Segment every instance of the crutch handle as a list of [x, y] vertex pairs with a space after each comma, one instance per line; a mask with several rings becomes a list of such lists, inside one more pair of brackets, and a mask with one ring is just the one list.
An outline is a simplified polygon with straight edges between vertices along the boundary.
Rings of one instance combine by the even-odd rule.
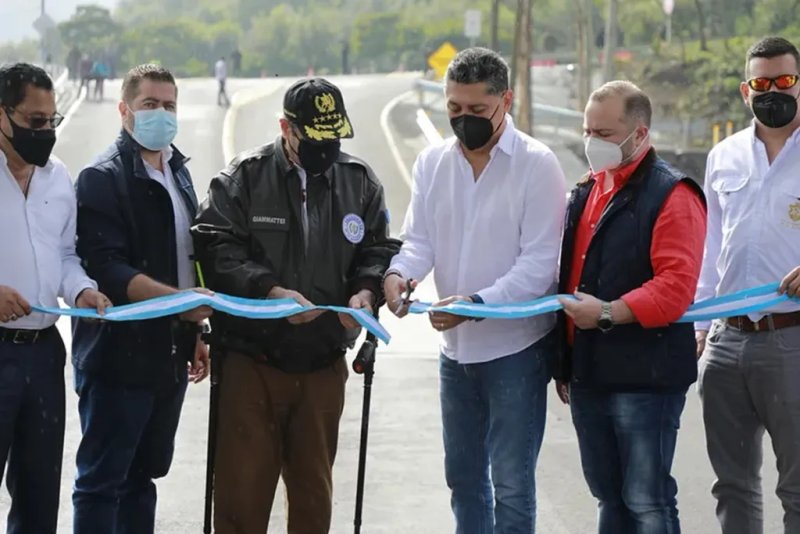
[[375, 362], [375, 352], [376, 346], [374, 340], [368, 338], [363, 343], [352, 363], [352, 369], [357, 374], [362, 374]]

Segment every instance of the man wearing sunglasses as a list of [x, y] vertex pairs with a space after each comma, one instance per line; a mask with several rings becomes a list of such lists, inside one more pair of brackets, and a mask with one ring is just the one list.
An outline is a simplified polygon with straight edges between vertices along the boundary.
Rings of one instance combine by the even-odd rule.
[[12, 500], [7, 522], [9, 532], [56, 532], [65, 420], [64, 345], [55, 326], [56, 317], [31, 311], [31, 305], [57, 306], [61, 296], [69, 305], [96, 309], [101, 313], [110, 303], [84, 271], [75, 252], [76, 202], [70, 176], [65, 166], [50, 154], [57, 138], [55, 128], [63, 118], [57, 113], [52, 82], [44, 70], [29, 64], [20, 63], [0, 68], [0, 249], [4, 252], [0, 264], [0, 479], [8, 459], [7, 484]]
[[[797, 298], [800, 279], [800, 125], [798, 109], [800, 52], [793, 44], [782, 38], [768, 37], [753, 45], [747, 53], [745, 80], [741, 85], [741, 95], [755, 117], [751, 125], [717, 145], [709, 154], [704, 188], [708, 199], [708, 226], [704, 262], [696, 299], [700, 300], [781, 281], [778, 292]], [[777, 494], [783, 504], [785, 533], [800, 533], [800, 307], [800, 303], [787, 301], [772, 305], [764, 311], [696, 325], [697, 351], [700, 358], [698, 387], [701, 396], [709, 457], [717, 477], [711, 491], [717, 500], [717, 514], [724, 534], [759, 534], [763, 532], [763, 502], [760, 478], [763, 433], [768, 431], [776, 455], [779, 474]]]

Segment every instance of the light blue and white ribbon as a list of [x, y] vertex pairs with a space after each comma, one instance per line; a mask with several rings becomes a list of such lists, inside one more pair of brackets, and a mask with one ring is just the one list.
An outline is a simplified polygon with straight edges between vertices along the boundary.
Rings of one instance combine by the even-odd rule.
[[111, 307], [106, 310], [106, 314], [101, 316], [93, 309], [33, 307], [38, 312], [84, 318], [114, 321], [129, 321], [153, 319], [182, 313], [200, 306], [208, 306], [216, 310], [235, 316], [251, 319], [278, 319], [313, 310], [323, 310], [344, 313], [350, 315], [361, 325], [386, 344], [390, 342], [391, 337], [387, 330], [368, 312], [340, 306], [324, 306], [304, 307], [292, 299], [250, 299], [231, 296], [219, 293], [207, 295], [191, 291], [187, 291], [131, 304]]
[[[759, 312], [784, 302], [791, 300], [800, 303], [799, 299], [776, 293], [779, 285], [775, 283], [745, 290], [719, 297], [712, 298], [693, 304], [677, 322], [685, 323], [725, 318]], [[420, 314], [435, 311], [476, 318], [507, 319], [517, 319], [531, 317], [557, 311], [562, 309], [559, 298], [576, 300], [573, 295], [553, 295], [530, 301], [506, 304], [478, 304], [466, 302], [455, 302], [445, 306], [435, 307], [431, 303], [413, 302], [409, 309], [410, 313]]]
[[[292, 299], [249, 299], [217, 293], [211, 296], [191, 291], [187, 291], [136, 303], [112, 307], [102, 317], [92, 309], [32, 307], [37, 311], [44, 313], [113, 321], [145, 320], [179, 314], [200, 306], [206, 306], [231, 315], [251, 319], [278, 319], [313, 310], [324, 310], [348, 314], [387, 345], [391, 338], [387, 330], [368, 312], [339, 306], [322, 306], [304, 307]], [[778, 284], [774, 283], [694, 303], [677, 322], [688, 323], [756, 313], [790, 300], [800, 303], [800, 299], [777, 294]], [[474, 318], [503, 319], [519, 319], [551, 313], [563, 309], [558, 298], [575, 299], [574, 295], [554, 295], [530, 301], [504, 304], [479, 304], [464, 302], [456, 302], [436, 308], [431, 303], [413, 302], [409, 309], [411, 313], [420, 314], [436, 311]]]

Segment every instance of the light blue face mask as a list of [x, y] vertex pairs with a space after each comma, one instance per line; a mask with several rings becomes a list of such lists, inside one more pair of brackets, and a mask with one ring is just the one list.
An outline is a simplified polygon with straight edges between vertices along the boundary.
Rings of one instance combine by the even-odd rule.
[[152, 151], [159, 151], [168, 147], [174, 139], [178, 130], [177, 118], [176, 113], [170, 112], [162, 108], [147, 110], [139, 110], [134, 112], [134, 123], [132, 137], [143, 147]]

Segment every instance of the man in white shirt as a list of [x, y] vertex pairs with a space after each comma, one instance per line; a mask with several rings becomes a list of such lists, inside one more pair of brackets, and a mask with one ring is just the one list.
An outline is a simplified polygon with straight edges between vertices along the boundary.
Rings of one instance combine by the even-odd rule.
[[[565, 176], [551, 149], [517, 130], [508, 114], [514, 98], [509, 86], [508, 66], [497, 53], [480, 47], [460, 51], [447, 70], [445, 94], [454, 137], [424, 150], [417, 159], [413, 171], [412, 200], [403, 226], [403, 245], [383, 280], [387, 302], [393, 312], [401, 317], [408, 311], [401, 298], [408, 282], [425, 278], [432, 269], [441, 305], [458, 300], [493, 304], [530, 300], [554, 293], [565, 206]], [[444, 430], [445, 470], [458, 532], [533, 532], [535, 527], [535, 466], [544, 430], [547, 386], [550, 376], [547, 363], [555, 349], [551, 333], [556, 319], [550, 315], [527, 319], [471, 321], [449, 313], [430, 313], [431, 326], [442, 333], [440, 365], [440, 394]]]
[[217, 80], [219, 89], [218, 88], [217, 103], [218, 106], [229, 106], [230, 102], [226, 92], [227, 69], [227, 65], [224, 57], [221, 57], [215, 64], [215, 79]]
[[[745, 75], [740, 94], [756, 116], [751, 126], [722, 141], [709, 154], [704, 188], [708, 201], [708, 224], [705, 254], [696, 300], [781, 281], [778, 292], [797, 297], [800, 284], [800, 190], [800, 118], [797, 101], [800, 90], [800, 54], [795, 46], [782, 38], [768, 37], [753, 45], [748, 52]], [[696, 325], [699, 362], [699, 391], [701, 395], [709, 456], [717, 478], [711, 491], [718, 501], [717, 514], [724, 534], [759, 534], [763, 532], [763, 502], [761, 486], [762, 440], [765, 429], [770, 434], [779, 472], [777, 494], [783, 504], [785, 533], [800, 533], [800, 321], [800, 303], [786, 301], [759, 312]]]
[[0, 235], [0, 249], [3, 253], [0, 263], [0, 478], [8, 461], [8, 486], [12, 501], [7, 522], [9, 532], [56, 532], [65, 420], [64, 346], [55, 324], [57, 317], [32, 311], [31, 304], [52, 307], [58, 306], [58, 297], [62, 297], [69, 305], [102, 310], [110, 303], [84, 271], [75, 252], [76, 203], [70, 175], [61, 161], [50, 155], [56, 140], [55, 127], [64, 119], [57, 112], [52, 81], [43, 69], [28, 64], [20, 63], [0, 68]]

